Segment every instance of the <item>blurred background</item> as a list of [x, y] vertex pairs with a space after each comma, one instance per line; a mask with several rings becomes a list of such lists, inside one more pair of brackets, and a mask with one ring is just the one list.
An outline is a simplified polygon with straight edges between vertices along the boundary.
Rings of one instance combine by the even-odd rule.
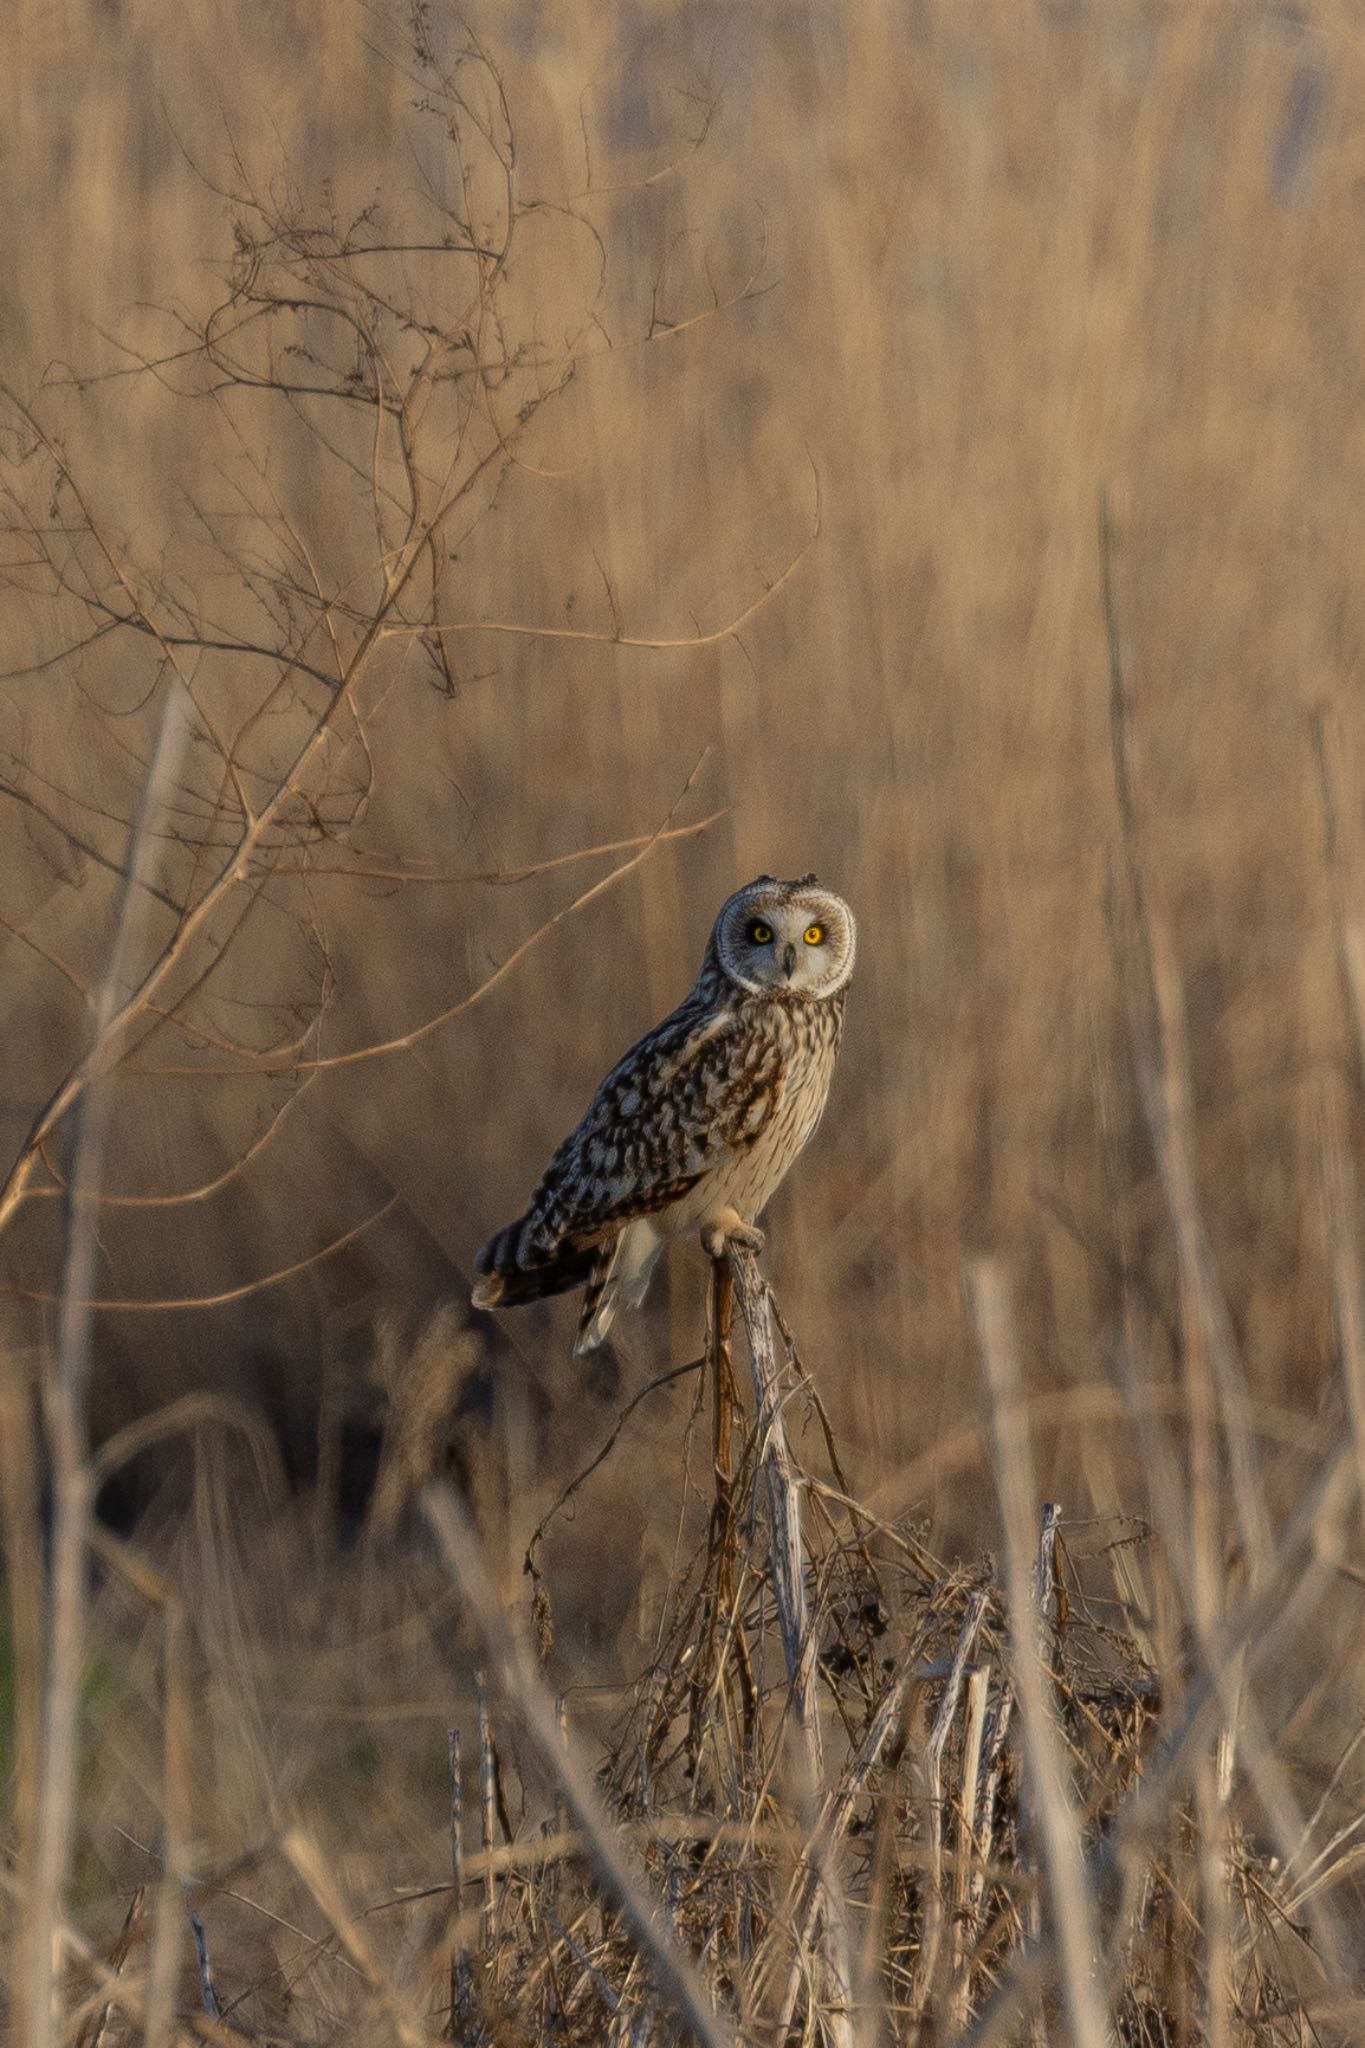
[[[46, 1485], [37, 1389], [53, 1389], [76, 1133], [104, 1122], [91, 1220], [88, 1420], [102, 1513], [152, 1564], [103, 1548], [85, 1616], [71, 1911], [107, 1944], [134, 1889], [169, 1871], [158, 1929], [179, 1927], [175, 1869], [227, 1867], [302, 1811], [356, 1897], [436, 1877], [450, 1719], [475, 1726], [456, 1600], [405, 1516], [424, 1479], [449, 1472], [469, 1498], [510, 1613], [526, 1611], [521, 1555], [537, 1523], [646, 1386], [701, 1351], [705, 1264], [681, 1247], [604, 1359], [572, 1361], [572, 1300], [492, 1321], [466, 1308], [475, 1249], [511, 1217], [611, 1062], [690, 987], [718, 905], [753, 874], [819, 872], [857, 911], [860, 961], [829, 1113], [766, 1219], [775, 1292], [828, 1409], [850, 1490], [954, 1560], [999, 1541], [986, 1397], [962, 1276], [985, 1253], [1009, 1273], [1038, 1475], [1069, 1517], [1163, 1515], [1127, 1414], [1136, 1390], [1170, 1424], [1191, 1543], [1231, 1599], [1251, 1518], [1279, 1528], [1344, 1425], [1323, 1160], [1358, 1156], [1365, 987], [1360, 670], [1365, 621], [1365, 17], [1351, 4], [1172, 6], [1152, 0], [659, 0], [316, 8], [296, 0], [10, 0], [3, 81], [0, 948], [3, 964], [0, 1465], [9, 1604], [0, 1675], [15, 1837], [44, 1855], [37, 1763], [43, 1671], [60, 1705], [41, 1593]], [[650, 1655], [711, 1468], [695, 1378], [653, 1391], [541, 1551], [575, 1722], [604, 1716]], [[1265, 1671], [1256, 1709], [1306, 1808], [1359, 1820], [1359, 1570]], [[315, 1910], [295, 1870], [272, 1874], [272, 1925], [223, 1888], [212, 1930], [260, 2022], [341, 2040], [345, 1958], [309, 1950], [319, 2006], [291, 2005], [290, 1933]], [[63, 1875], [50, 1873], [29, 1933], [38, 2042]], [[1201, 1451], [1184, 1426], [1206, 1367], [1220, 1383], [1220, 1446]], [[1354, 1233], [1345, 1174], [1337, 1184], [1338, 1283]], [[156, 1934], [164, 2000], [178, 1937]]]
[[[483, 14], [185, 4], [65, 2], [19, 6], [6, 82], [9, 202], [0, 221], [5, 380], [68, 462], [73, 485], [11, 415], [0, 869], [7, 1044], [0, 1119], [7, 1162], [88, 1039], [128, 834], [166, 690], [166, 650], [145, 627], [106, 631], [119, 589], [183, 627], [185, 676], [222, 733], [251, 720], [248, 780], [264, 791], [323, 699], [242, 644], [314, 648], [361, 632], [395, 497], [362, 376], [297, 282], [322, 245], [403, 251], [331, 262], [329, 289], [389, 321], [398, 379], [436, 335], [484, 363], [414, 422], [445, 460], [463, 390], [482, 379], [458, 519], [446, 528], [420, 616], [460, 627], [438, 641], [411, 627], [379, 648], [357, 719], [311, 770], [295, 862], [200, 932], [167, 1017], [149, 1012], [111, 1084], [106, 1190], [160, 1198], [229, 1177], [194, 1203], [100, 1210], [94, 1380], [95, 1439], [195, 1387], [231, 1394], [270, 1420], [298, 1480], [372, 1456], [385, 1353], [466, 1288], [476, 1246], [513, 1213], [610, 1061], [687, 990], [719, 902], [753, 873], [818, 871], [856, 906], [862, 943], [844, 1055], [824, 1127], [770, 1212], [771, 1271], [861, 1490], [910, 1483], [944, 1541], [968, 1541], [980, 1507], [972, 1432], [984, 1411], [962, 1292], [963, 1257], [989, 1249], [1009, 1262], [1035, 1388], [1095, 1388], [1101, 1436], [1124, 1317], [1156, 1382], [1176, 1372], [1176, 1257], [1136, 1078], [1107, 626], [1122, 645], [1145, 878], [1184, 992], [1198, 1193], [1266, 1443], [1292, 1444], [1326, 1401], [1332, 1343], [1318, 1192], [1324, 1088], [1358, 1081], [1346, 962], [1360, 855], [1364, 43], [1353, 8], [1129, 5], [521, 6]], [[702, 1262], [681, 1252], [605, 1370], [569, 1360], [572, 1305], [442, 1325], [458, 1353], [446, 1410], [497, 1441], [514, 1541], [622, 1396], [699, 1346]], [[220, 761], [196, 723], [152, 842], [172, 898], [241, 826]], [[309, 1073], [253, 1056], [288, 1039], [323, 1059], [399, 1037], [452, 1008], [668, 821], [646, 858], [551, 927], [475, 1006], [389, 1053]], [[5, 1272], [21, 1295], [56, 1291], [63, 1211], [42, 1171], [6, 1226]], [[232, 378], [202, 354], [252, 282], [291, 262], [298, 293], [243, 337]], [[1046, 1482], [1084, 1491], [1086, 1427], [1043, 1429]], [[493, 290], [450, 245], [454, 217], [511, 245]], [[48, 1342], [52, 1307], [14, 1299], [14, 1344]], [[396, 1196], [380, 1222], [288, 1280], [253, 1284], [329, 1246]], [[671, 1395], [639, 1425], [662, 1457], [678, 1435]], [[132, 941], [144, 966], [168, 937], [155, 905]], [[241, 1291], [239, 1300], [180, 1311], [126, 1305]], [[306, 389], [350, 377], [353, 405]], [[455, 114], [431, 81], [459, 74]], [[158, 1477], [130, 1466], [133, 1506]]]

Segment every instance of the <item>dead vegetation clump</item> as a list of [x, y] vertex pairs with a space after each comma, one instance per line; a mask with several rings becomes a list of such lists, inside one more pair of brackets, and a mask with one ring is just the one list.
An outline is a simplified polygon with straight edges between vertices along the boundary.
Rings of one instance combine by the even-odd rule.
[[[765, 1444], [736, 1404], [727, 1346], [711, 1347], [713, 1494], [699, 1543], [668, 1585], [657, 1620], [655, 1653], [628, 1690], [596, 1771], [615, 1825], [630, 1842], [661, 1920], [702, 1967], [714, 2004], [744, 2041], [1053, 2040], [1063, 2024], [1060, 2000], [1039, 1982], [1047, 1885], [1032, 1763], [1017, 1708], [1008, 1600], [993, 1558], [949, 1568], [923, 1545], [911, 1520], [884, 1524], [852, 1499], [818, 1395], [787, 1340], [784, 1402], [804, 1409], [823, 1456], [798, 1480], [806, 1505], [805, 1564], [824, 1783], [804, 1767], [770, 1551], [760, 1522]], [[1073, 1524], [1052, 1504], [1041, 1511], [1024, 1656], [1038, 1656], [1065, 1751], [1087, 1875], [1105, 1923], [1100, 1978], [1118, 2040], [1137, 2048], [1206, 2038], [1210, 2002], [1221, 2002], [1227, 2041], [1268, 2044], [1304, 2039], [1303, 1976], [1315, 1974], [1309, 1933], [1292, 1917], [1273, 1853], [1240, 1825], [1227, 1828], [1219, 1880], [1231, 1937], [1225, 1981], [1210, 1984], [1195, 1818], [1162, 1733], [1176, 1698], [1151, 1643], [1160, 1547], [1148, 1525], [1092, 1519]], [[591, 1858], [551, 1820], [543, 1837], [476, 1855], [488, 1893], [477, 1936], [458, 1964], [451, 2037], [526, 2043], [673, 2039], [675, 2030], [652, 1990], [649, 1959], [593, 1883]], [[1124, 1834], [1154, 1759], [1166, 1804], [1135, 1859]], [[541, 1530], [531, 1552], [544, 1634], [548, 1601], [536, 1557]]]
[[[179, 1807], [178, 1861], [167, 1911], [163, 1848], [140, 1841], [144, 1880], [115, 1901], [106, 1879], [79, 1917], [118, 1925], [104, 1954], [66, 1925], [62, 2039], [108, 2048], [140, 2038], [159, 1998], [161, 2039], [497, 2044], [496, 2048], [607, 2043], [949, 2043], [1282, 2044], [1352, 2039], [1347, 1931], [1321, 1909], [1349, 1867], [1348, 1755], [1291, 1842], [1281, 1834], [1294, 1803], [1264, 1748], [1256, 1669], [1291, 1607], [1311, 1611], [1312, 1556], [1329, 1557], [1350, 1457], [1331, 1452], [1269, 1560], [1263, 1594], [1233, 1600], [1216, 1650], [1186, 1628], [1167, 1535], [1143, 1521], [1033, 1509], [1021, 1601], [1005, 1483], [1006, 1551], [951, 1566], [933, 1554], [912, 1516], [886, 1522], [856, 1501], [818, 1394], [747, 1253], [733, 1254], [756, 1397], [741, 1399], [730, 1339], [730, 1277], [717, 1273], [705, 1354], [641, 1391], [532, 1536], [521, 1595], [499, 1591], [461, 1496], [419, 1460], [403, 1507], [404, 1442], [375, 1493], [367, 1536], [318, 1585], [311, 1646], [296, 1611], [279, 1648], [273, 1714], [262, 1714], [262, 1625], [234, 1580], [238, 1633], [220, 1646], [229, 1685], [213, 1690], [213, 1601], [150, 1678], [166, 1738], [163, 1813]], [[555, 1644], [556, 1536], [567, 1517], [600, 1514], [602, 1477], [631, 1456], [636, 1411], [665, 1384], [692, 1388], [681, 1489], [655, 1510], [675, 1524], [671, 1569], [657, 1577], [645, 1656], [620, 1688], [557, 1688], [574, 1653]], [[286, 1766], [224, 1825], [197, 1754], [226, 1747], [225, 1718], [261, 1721], [293, 1718]], [[169, 1599], [167, 1580], [107, 1544], [106, 1555], [141, 1600]], [[1084, 1897], [1083, 1984], [1075, 1982], [1064, 1917]], [[326, 1763], [323, 1727], [351, 1713], [362, 1729]], [[795, 1584], [778, 1555], [793, 1523], [801, 1563]], [[640, 1572], [602, 1536], [602, 1571]], [[444, 1320], [413, 1358], [449, 1350]], [[983, 1267], [972, 1284], [987, 1306], [999, 1280]], [[416, 1683], [436, 1693], [421, 1711], [402, 1697]]]

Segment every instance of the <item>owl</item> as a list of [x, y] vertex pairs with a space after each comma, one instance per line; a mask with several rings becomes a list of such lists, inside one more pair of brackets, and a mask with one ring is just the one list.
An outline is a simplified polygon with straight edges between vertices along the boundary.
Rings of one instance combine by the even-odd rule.
[[712, 1257], [720, 1256], [729, 1237], [760, 1247], [756, 1220], [811, 1136], [824, 1109], [840, 1039], [846, 996], [855, 960], [855, 924], [847, 903], [808, 875], [790, 882], [763, 875], [729, 897], [716, 919], [695, 986], [677, 1009], [635, 1045], [603, 1080], [581, 1122], [555, 1152], [523, 1216], [498, 1232], [479, 1253], [473, 1304], [480, 1309], [509, 1308], [582, 1285], [586, 1288], [575, 1351], [582, 1355], [602, 1343], [620, 1306], [639, 1307], [665, 1243], [695, 1229]]

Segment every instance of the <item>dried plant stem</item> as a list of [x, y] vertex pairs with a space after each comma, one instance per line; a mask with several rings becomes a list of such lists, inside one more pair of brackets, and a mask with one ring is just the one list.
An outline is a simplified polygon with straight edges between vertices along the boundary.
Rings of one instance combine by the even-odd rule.
[[481, 1668], [476, 1674], [476, 1688], [479, 1746], [480, 1825], [482, 1850], [485, 1859], [482, 1916], [482, 1939], [485, 1956], [493, 1956], [497, 1938], [497, 1877], [490, 1859], [495, 1843], [496, 1773], [485, 1672]]
[[1129, 916], [1138, 941], [1135, 980], [1142, 984], [1129, 1006], [1140, 1092], [1179, 1262], [1181, 1336], [1190, 1438], [1189, 1509], [1189, 1573], [1199, 1626], [1211, 1627], [1221, 1609], [1220, 1478], [1216, 1426], [1221, 1409], [1233, 1503], [1241, 1542], [1253, 1583], [1270, 1551], [1270, 1531], [1245, 1378], [1198, 1191], [1188, 1036], [1176, 957], [1154, 884], [1139, 740], [1134, 728], [1132, 687], [1114, 583], [1115, 533], [1107, 497], [1101, 496], [1099, 511], [1101, 597], [1108, 655], [1111, 749], [1123, 847]]
[[449, 2028], [451, 2039], [455, 2038], [459, 2016], [467, 2003], [469, 1984], [469, 1962], [462, 1932], [464, 1889], [463, 1800], [461, 1738], [458, 1726], [447, 1730], [449, 1781], [449, 1817], [452, 1917], [456, 1931], [452, 1944], [449, 1977]]
[[1325, 1219], [1340, 1356], [1357, 1469], [1359, 1510], [1365, 1515], [1365, 1284], [1359, 1246], [1360, 1216], [1355, 1176], [1343, 1136], [1343, 1113], [1334, 1098], [1326, 1106], [1323, 1118], [1323, 1163]]
[[634, 1869], [589, 1774], [562, 1741], [551, 1696], [533, 1661], [513, 1631], [496, 1596], [466, 1512], [449, 1486], [428, 1488], [423, 1503], [446, 1562], [461, 1589], [469, 1615], [509, 1702], [513, 1703], [549, 1774], [560, 1784], [568, 1811], [580, 1830], [603, 1885], [649, 1963], [658, 1987], [703, 2048], [730, 2048], [730, 2037], [691, 1966], [656, 1911], [642, 1876]]
[[944, 1808], [943, 1757], [961, 1694], [963, 1677], [986, 1611], [987, 1594], [980, 1590], [973, 1595], [958, 1638], [951, 1665], [925, 1751], [923, 1771], [928, 1861], [925, 1913], [915, 1983], [910, 2003], [912, 2017], [919, 2021], [928, 2006], [935, 1987], [944, 1925], [944, 1904], [947, 1891], [943, 1859]]
[[[109, 1956], [108, 1967], [116, 1977], [120, 1975], [135, 1942], [145, 1895], [144, 1887], [139, 1886], [131, 1897], [120, 1933]], [[113, 2001], [106, 1999], [82, 2028], [77, 2037], [76, 2048], [103, 2048], [114, 2008]]]
[[221, 2020], [223, 2016], [218, 1996], [207, 1935], [202, 1919], [187, 1896], [187, 1912], [194, 1938], [199, 1972], [201, 1997], [205, 2011], [212, 2020]]
[[188, 1744], [183, 1673], [184, 1649], [184, 1610], [181, 1602], [168, 1585], [160, 1589], [163, 1632], [164, 1697], [163, 1774], [163, 1872], [153, 1900], [152, 1937], [148, 1968], [145, 2048], [167, 2048], [174, 2031], [174, 2011], [183, 1933], [184, 1900], [182, 1887], [189, 1806], [188, 1789]]
[[[828, 1856], [827, 1844], [838, 1843], [847, 1831], [857, 1801], [866, 1791], [873, 1773], [892, 1734], [904, 1724], [907, 1702], [916, 1683], [927, 1675], [920, 1666], [928, 1623], [917, 1630], [901, 1655], [855, 1757], [847, 1767], [837, 1791], [827, 1797], [820, 1821], [818, 1839], [823, 1856]], [[791, 1891], [783, 1919], [798, 1925], [797, 1954], [781, 2011], [789, 2025], [801, 1979], [801, 1960], [812, 1948], [822, 1901], [818, 1878], [820, 1856], [810, 1855]]]
[[433, 2037], [403, 2005], [392, 1982], [376, 1954], [364, 1921], [349, 1907], [334, 1872], [317, 1842], [297, 1828], [287, 1833], [280, 1847], [337, 1937], [344, 1953], [366, 1981], [380, 2006], [384, 2009], [402, 2048], [432, 2048]]
[[1098, 1940], [1086, 1877], [1079, 1819], [1067, 1777], [1064, 1744], [1037, 1651], [1030, 1575], [1034, 1487], [1031, 1454], [1020, 1408], [1021, 1380], [1004, 1275], [992, 1260], [978, 1260], [968, 1269], [969, 1294], [990, 1395], [998, 1490], [1003, 1521], [1014, 1684], [1019, 1697], [1036, 1820], [1056, 1928], [1062, 1994], [1072, 2048], [1101, 2048], [1112, 2039], [1109, 2016], [1098, 1979]]
[[[73, 1143], [67, 1234], [55, 1359], [43, 1382], [43, 1405], [52, 1490], [52, 1527], [48, 1590], [47, 1657], [43, 1699], [41, 1772], [33, 1841], [25, 1845], [31, 1874], [24, 1944], [26, 1965], [19, 1983], [20, 2037], [28, 2048], [49, 2048], [55, 2029], [55, 1942], [70, 1861], [78, 1762], [78, 1703], [85, 1614], [86, 1556], [95, 1491], [87, 1438], [86, 1397], [90, 1362], [90, 1300], [98, 1256], [96, 1208], [90, 1198], [102, 1178], [107, 1091], [93, 1086], [84, 1097]], [[97, 1048], [123, 1005], [144, 898], [139, 895], [150, 835], [167, 787], [173, 782], [187, 737], [180, 697], [173, 692], [167, 699], [131, 833], [110, 954], [95, 1006], [93, 1043]]]
[[[1191, 1605], [1189, 1642], [1197, 1646], [1209, 1686], [1217, 1699], [1221, 1718], [1208, 1736], [1216, 1797], [1226, 1806], [1232, 1791], [1232, 1758], [1240, 1752], [1244, 1776], [1259, 1798], [1286, 1862], [1302, 1837], [1302, 1817], [1285, 1767], [1263, 1729], [1247, 1677], [1248, 1662], [1265, 1647], [1255, 1630], [1235, 1628], [1230, 1622], [1218, 1631], [1201, 1630]], [[1129, 1398], [1155, 1521], [1172, 1558], [1182, 1555], [1183, 1493], [1171, 1447], [1144, 1405], [1132, 1357], [1120, 1348], [1117, 1364]], [[1314, 1902], [1307, 1915], [1318, 1954], [1335, 1962], [1344, 1957], [1343, 1942], [1327, 1902]], [[1171, 1671], [1166, 1688], [1174, 1697], [1185, 1682], [1185, 1672]], [[1202, 1866], [1201, 1887], [1214, 1882], [1213, 1865]], [[1285, 1621], [1283, 1610], [1273, 1602], [1267, 1604], [1277, 1623]], [[1196, 1759], [1189, 1775], [1197, 1787], [1201, 1766]]]
[[1330, 886], [1337, 949], [1338, 971], [1359, 1074], [1365, 1074], [1365, 920], [1356, 909], [1360, 898], [1358, 849], [1346, 844], [1345, 825], [1356, 809], [1354, 800], [1342, 786], [1349, 782], [1342, 764], [1341, 737], [1337, 720], [1321, 705], [1312, 717], [1311, 726], [1323, 823], [1323, 853]]
[[979, 1888], [984, 1888], [981, 1872], [990, 1854], [990, 1815], [982, 1795], [983, 1773], [982, 1768], [991, 1667], [987, 1662], [968, 1673], [963, 1738], [963, 1757], [957, 1843], [957, 1861], [953, 1876], [953, 1944], [950, 2016], [954, 2031], [960, 2030], [969, 2018], [971, 2007], [971, 1956], [979, 1914]]
[[1205, 1972], [1202, 2039], [1207, 2048], [1230, 2048], [1233, 2040], [1230, 1893], [1233, 1880], [1229, 1859], [1228, 1813], [1218, 1780], [1218, 1755], [1207, 1750], [1197, 1760], [1194, 1773], [1195, 1849], [1203, 1913]]
[[189, 1896], [186, 1878], [187, 1843], [189, 1832], [191, 1761], [185, 1669], [186, 1614], [183, 1601], [174, 1584], [133, 1546], [96, 1524], [91, 1537], [93, 1549], [160, 1616], [163, 1642], [162, 1824], [161, 1873], [153, 1896], [151, 1938], [145, 1995], [145, 2042], [154, 2048], [171, 2040], [174, 2030], [174, 2009], [185, 1916], [189, 1919], [200, 1958], [201, 1990], [209, 2015], [215, 2015], [216, 1998], [203, 1928]]
[[[561, 1692], [555, 1697], [555, 1719], [561, 1750], [567, 1752], [569, 1736], [568, 1706], [565, 1694]], [[557, 1782], [555, 1788], [551, 1828], [556, 1833], [563, 1831], [567, 1824], [567, 1815], [561, 1786]]]
[[[0, 1494], [10, 1650], [13, 1668], [12, 1737], [9, 1822], [18, 1843], [31, 1846], [36, 1840], [43, 1733], [43, 1681], [45, 1606], [41, 1471], [36, 1414], [27, 1361], [15, 1343], [0, 1345]], [[13, 1897], [5, 1903], [6, 1950], [12, 1957], [26, 1954], [25, 1905]]]
[[[1280, 1536], [1262, 1584], [1254, 1594], [1248, 1591], [1225, 1623], [1205, 1659], [1205, 1670], [1188, 1687], [1176, 1719], [1085, 1868], [1085, 1880], [1091, 1895], [1098, 1895], [1119, 1872], [1137, 1873], [1156, 1846], [1178, 1799], [1193, 1775], [1202, 1746], [1208, 1744], [1223, 1702], [1218, 1676], [1239, 1653], [1254, 1647], [1262, 1657], [1310, 1618], [1325, 1589], [1338, 1583], [1336, 1570], [1345, 1542], [1345, 1522], [1355, 1503], [1355, 1463], [1351, 1446], [1335, 1444], [1323, 1458]], [[1021, 2003], [1034, 1994], [1059, 1956], [1064, 1929], [1056, 1914], [1042, 1942], [1021, 1954], [985, 2010], [964, 2038], [971, 2048], [997, 2048], [1015, 2036]], [[1124, 1939], [1129, 1917], [1122, 1913], [1110, 1944], [1116, 1952]], [[1139, 1886], [1130, 1884], [1130, 1911]]]

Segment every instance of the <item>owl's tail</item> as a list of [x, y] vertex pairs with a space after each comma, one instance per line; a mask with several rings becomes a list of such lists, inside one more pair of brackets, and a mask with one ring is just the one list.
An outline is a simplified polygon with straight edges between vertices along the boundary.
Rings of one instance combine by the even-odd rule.
[[643, 1301], [663, 1240], [647, 1219], [633, 1219], [606, 1241], [586, 1246], [563, 1245], [548, 1257], [519, 1264], [524, 1248], [524, 1218], [497, 1233], [476, 1257], [476, 1268], [481, 1276], [470, 1298], [475, 1309], [499, 1310], [529, 1303], [583, 1285], [586, 1289], [574, 1351], [578, 1356], [596, 1348], [604, 1341], [620, 1306], [638, 1307]]
[[587, 1283], [574, 1351], [577, 1357], [597, 1348], [605, 1340], [620, 1306], [637, 1307], [643, 1302], [652, 1273], [663, 1246], [663, 1240], [647, 1219], [637, 1219], [625, 1225], [611, 1245], [602, 1247]]
[[499, 1231], [479, 1252], [474, 1263], [480, 1276], [471, 1297], [473, 1307], [487, 1310], [509, 1308], [564, 1292], [590, 1281], [599, 1256], [597, 1248], [563, 1245], [547, 1258], [522, 1265], [519, 1261], [525, 1218]]

